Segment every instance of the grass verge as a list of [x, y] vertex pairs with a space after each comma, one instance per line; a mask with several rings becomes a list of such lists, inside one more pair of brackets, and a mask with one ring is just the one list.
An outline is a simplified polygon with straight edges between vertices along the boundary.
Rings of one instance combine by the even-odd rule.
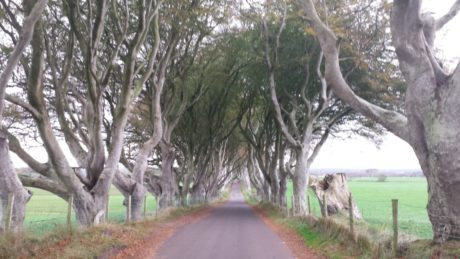
[[37, 237], [32, 233], [25, 232], [12, 234], [8, 233], [0, 236], [0, 258], [110, 258], [115, 255], [120, 251], [147, 238], [154, 230], [163, 224], [190, 214], [197, 213], [206, 210], [209, 206], [205, 206], [172, 209], [162, 214], [157, 219], [149, 219], [139, 222], [124, 224], [103, 224], [99, 226], [79, 230], [79, 229], [71, 231], [65, 228], [58, 228], [52, 232], [41, 237]]
[[320, 254], [328, 258], [338, 259], [343, 258], [396, 258], [419, 259], [460, 259], [460, 241], [452, 241], [442, 245], [435, 245], [429, 240], [419, 240], [412, 242], [408, 242], [400, 245], [397, 258], [394, 254], [388, 241], [381, 244], [373, 242], [367, 236], [359, 234], [354, 237], [345, 226], [336, 222], [331, 219], [327, 219], [311, 217], [286, 217], [283, 211], [270, 204], [260, 203], [255, 205], [255, 200], [248, 198], [248, 203], [253, 204], [274, 222], [290, 228], [303, 238], [306, 246], [313, 249]]
[[370, 243], [365, 237], [359, 236], [355, 238], [343, 226], [336, 224], [332, 221], [328, 220], [318, 220], [312, 217], [286, 217], [282, 211], [275, 207], [269, 204], [260, 204], [256, 207], [261, 210], [274, 222], [288, 227], [296, 232], [304, 240], [305, 245], [317, 251], [319, 254], [328, 258], [355, 258], [368, 257], [372, 252], [372, 248]]

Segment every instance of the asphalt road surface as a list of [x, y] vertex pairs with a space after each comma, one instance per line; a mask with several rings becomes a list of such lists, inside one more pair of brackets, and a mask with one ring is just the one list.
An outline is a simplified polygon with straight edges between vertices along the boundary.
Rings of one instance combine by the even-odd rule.
[[155, 258], [162, 259], [268, 259], [272, 258], [287, 259], [294, 258], [291, 252], [279, 237], [274, 233], [265, 224], [244, 201], [243, 197], [238, 186], [234, 185], [230, 200], [223, 206], [213, 209], [208, 216], [192, 224], [182, 227], [169, 239], [160, 247]]

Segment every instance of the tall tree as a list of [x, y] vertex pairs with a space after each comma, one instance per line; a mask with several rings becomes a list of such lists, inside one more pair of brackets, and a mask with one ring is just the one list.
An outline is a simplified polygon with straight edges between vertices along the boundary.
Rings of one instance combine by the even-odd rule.
[[407, 89], [405, 95], [405, 114], [382, 108], [363, 100], [352, 91], [349, 84], [341, 72], [340, 55], [340, 44], [337, 36], [319, 16], [312, 0], [301, 0], [302, 5], [309, 24], [315, 31], [325, 56], [325, 77], [337, 95], [356, 110], [381, 124], [390, 131], [406, 141], [413, 147], [428, 183], [428, 214], [432, 225], [434, 236], [434, 241], [441, 242], [451, 239], [458, 239], [460, 235], [460, 187], [459, 138], [460, 121], [457, 115], [460, 105], [458, 96], [460, 92], [459, 82], [460, 78], [460, 63], [451, 74], [445, 70], [434, 56], [433, 48], [436, 32], [452, 19], [458, 12], [460, 8], [460, 1], [456, 1], [446, 14], [436, 20], [431, 13], [421, 13], [422, 0], [395, 0], [392, 7], [391, 30], [393, 41], [400, 67], [407, 84]]
[[[319, 46], [311, 32], [305, 30], [302, 19], [297, 13], [293, 11], [294, 7], [290, 1], [266, 1], [260, 6], [254, 5], [251, 9], [258, 10], [256, 14], [246, 15], [253, 19], [254, 28], [261, 36], [254, 41], [256, 58], [254, 66], [258, 66], [260, 78], [255, 80], [268, 100], [268, 104], [279, 129], [292, 154], [295, 154], [294, 169], [291, 173], [294, 187], [295, 214], [306, 214], [306, 204], [305, 195], [308, 184], [308, 177], [309, 167], [316, 157], [333, 129], [349, 121], [360, 121], [358, 117], [342, 102], [333, 96], [331, 89], [324, 77], [322, 70], [323, 64], [323, 54], [319, 50]], [[361, 83], [366, 86], [360, 92], [364, 92], [380, 79], [363, 80], [369, 72], [368, 68], [356, 65], [352, 62], [348, 62], [344, 69], [347, 77], [355, 83]], [[355, 52], [346, 51], [348, 59], [355, 60], [360, 58]], [[289, 172], [290, 168], [280, 164], [283, 173]], [[285, 151], [284, 144], [279, 146]]]
[[[22, 27], [18, 24], [15, 16], [12, 11], [3, 0], [2, 4], [11, 21], [16, 21], [14, 27], [20, 32], [19, 36], [16, 40], [12, 31], [10, 34], [11, 40], [16, 44], [9, 56], [5, 67], [0, 75], [0, 203], [0, 229], [4, 227], [5, 220], [3, 217], [7, 205], [8, 195], [13, 194], [14, 196], [12, 225], [13, 229], [17, 229], [21, 227], [24, 220], [25, 212], [25, 206], [31, 195], [23, 186], [18, 177], [12, 163], [9, 152], [8, 141], [7, 143], [8, 136], [2, 130], [3, 114], [6, 89], [15, 69], [21, 58], [23, 52], [31, 40], [34, 30], [35, 25], [41, 18], [42, 13], [46, 6], [48, 0], [41, 0], [37, 1], [25, 1], [23, 7], [26, 11]], [[4, 30], [5, 34], [9, 32]]]
[[[154, 20], [163, 1], [151, 1], [121, 2], [100, 0], [95, 2], [52, 2], [47, 13], [47, 23], [37, 23], [34, 30], [31, 56], [22, 63], [28, 101], [23, 100], [20, 96], [7, 96], [8, 101], [23, 108], [32, 116], [49, 159], [48, 163], [40, 163], [18, 146], [17, 153], [32, 169], [33, 181], [28, 182], [35, 186], [46, 189], [66, 199], [71, 196], [75, 197], [73, 205], [78, 222], [82, 225], [91, 225], [99, 222], [104, 213], [108, 194], [114, 175], [117, 171], [124, 138], [124, 130], [134, 102], [155, 69], [157, 49], [155, 44], [156, 38], [151, 36], [156, 27]], [[80, 168], [74, 171], [60, 145], [59, 135], [63, 137]], [[105, 108], [104, 95], [113, 89], [112, 96], [115, 100], [113, 117], [107, 119], [108, 112]], [[105, 120], [112, 120], [112, 128], [110, 142], [106, 155], [103, 124]], [[122, 77], [113, 76], [119, 73]]]
[[[162, 175], [158, 182], [161, 188], [159, 205], [163, 208], [169, 206], [178, 191], [176, 177], [173, 167], [177, 152], [174, 145], [174, 131], [181, 120], [186, 110], [200, 99], [204, 93], [206, 88], [201, 81], [207, 76], [207, 70], [215, 56], [211, 48], [207, 47], [213, 40], [214, 27], [221, 22], [224, 1], [180, 1], [170, 2], [161, 10], [162, 17], [161, 22], [166, 25], [161, 31], [169, 40], [161, 45], [160, 60], [156, 72], [152, 77], [146, 90], [142, 94], [136, 110], [136, 116], [131, 117], [131, 127], [135, 133], [132, 139], [136, 142], [141, 139], [143, 143], [133, 143], [138, 147], [132, 152], [126, 151], [131, 159], [121, 159], [128, 169], [133, 171], [134, 178], [122, 177], [123, 174], [117, 175], [115, 183], [124, 192], [139, 197], [134, 199], [142, 201], [146, 190], [136, 194], [136, 189], [142, 189], [145, 173], [149, 162], [157, 160], [156, 166], [161, 167]], [[133, 202], [133, 219], [140, 215], [141, 203]], [[151, 156], [153, 150], [157, 145], [161, 151], [159, 159]], [[164, 92], [159, 92], [156, 88], [161, 84], [166, 88]], [[151, 140], [154, 135], [155, 141]], [[150, 140], [146, 136], [151, 136]]]

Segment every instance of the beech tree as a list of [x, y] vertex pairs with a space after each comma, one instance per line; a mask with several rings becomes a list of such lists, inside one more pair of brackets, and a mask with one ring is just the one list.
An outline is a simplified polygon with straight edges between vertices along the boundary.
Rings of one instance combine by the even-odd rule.
[[[150, 173], [147, 178], [150, 190], [155, 190], [155, 195], [159, 196], [159, 206], [163, 208], [171, 206], [179, 191], [178, 186], [179, 180], [173, 166], [178, 159], [178, 154], [175, 131], [184, 116], [185, 112], [199, 101], [211, 84], [202, 82], [209, 76], [209, 68], [213, 65], [217, 55], [210, 43], [214, 41], [214, 28], [222, 22], [223, 15], [221, 5], [226, 4], [222, 1], [175, 1], [162, 10], [162, 22], [169, 25], [162, 30], [163, 34], [167, 34], [168, 41], [162, 44], [161, 51], [169, 55], [167, 63], [161, 53], [157, 71], [162, 72], [161, 76], [154, 74], [151, 81], [147, 82], [147, 88], [142, 92], [129, 126], [130, 135], [128, 139], [130, 146], [125, 149], [121, 161], [129, 170], [133, 171], [133, 178], [123, 174], [116, 174], [115, 183], [122, 192], [128, 195], [135, 186], [144, 186], [144, 174], [135, 176], [136, 165], [143, 161], [143, 173], [150, 164], [150, 170], [155, 166], [161, 170], [161, 176], [155, 177]], [[165, 89], [161, 94], [153, 87], [157, 85], [155, 80], [164, 84]], [[150, 135], [157, 135], [155, 143], [146, 137]], [[141, 207], [137, 206], [133, 211], [140, 211]], [[154, 158], [152, 155], [155, 147], [157, 151]], [[150, 188], [153, 184], [156, 188]]]
[[298, 1], [302, 5], [308, 23], [315, 32], [325, 56], [325, 79], [337, 95], [357, 111], [381, 124], [387, 129], [409, 143], [415, 151], [423, 172], [427, 179], [429, 196], [427, 209], [433, 230], [435, 242], [443, 242], [450, 239], [458, 239], [460, 235], [460, 188], [459, 137], [460, 121], [458, 117], [460, 102], [458, 101], [460, 73], [460, 64], [451, 72], [446, 71], [435, 57], [433, 49], [436, 32], [456, 16], [460, 7], [460, 1], [456, 1], [446, 14], [436, 20], [431, 13], [421, 13], [422, 0], [395, 0], [392, 7], [391, 24], [392, 42], [395, 48], [400, 68], [407, 84], [407, 89], [405, 93], [405, 114], [386, 109], [368, 102], [356, 95], [351, 89], [350, 84], [344, 77], [341, 70], [340, 55], [340, 41], [334, 32], [324, 21], [327, 17], [321, 19], [312, 0]]
[[[257, 31], [261, 36], [256, 38], [248, 33], [246, 37], [253, 37], [255, 47], [253, 53], [254, 61], [250, 65], [255, 66], [255, 73], [247, 76], [246, 82], [260, 88], [263, 95], [268, 101], [265, 105], [270, 106], [271, 119], [276, 122], [278, 130], [282, 136], [281, 144], [276, 141], [271, 141], [272, 145], [267, 148], [275, 151], [279, 148], [290, 151], [290, 154], [295, 156], [289, 162], [287, 167], [283, 157], [278, 166], [280, 170], [274, 175], [278, 186], [278, 178], [282, 180], [284, 175], [289, 175], [293, 181], [295, 210], [295, 214], [306, 214], [306, 208], [305, 193], [308, 187], [308, 174], [310, 166], [333, 131], [350, 121], [356, 121], [359, 129], [366, 128], [364, 121], [354, 113], [341, 101], [334, 97], [322, 70], [323, 64], [323, 55], [313, 35], [304, 29], [303, 22], [299, 16], [294, 12], [292, 3], [288, 1], [266, 1], [262, 6], [254, 5], [245, 15], [254, 27], [247, 29]], [[356, 83], [364, 85], [360, 92], [370, 99], [375, 98], [366, 93], [375, 83], [386, 79], [375, 77], [366, 81], [366, 75], [370, 74], [370, 69], [362, 66], [357, 62], [348, 62], [344, 68], [347, 78]], [[348, 48], [346, 52], [348, 60], [359, 60], [360, 56]], [[272, 186], [272, 192], [277, 196], [279, 187]], [[382, 57], [381, 53], [376, 52], [376, 57]], [[366, 134], [363, 130], [355, 130], [359, 133]], [[278, 158], [281, 154], [276, 153], [273, 158]], [[363, 42], [362, 49], [367, 49]], [[340, 5], [334, 8], [340, 9]], [[367, 39], [372, 42], [373, 38]]]
[[40, 0], [33, 3], [30, 1], [26, 1], [23, 7], [26, 11], [23, 23], [21, 27], [13, 14], [12, 10], [7, 6], [5, 2], [2, 2], [2, 6], [8, 14], [10, 20], [15, 22], [14, 28], [18, 29], [19, 37], [15, 37], [13, 32], [6, 30], [2, 27], [3, 33], [9, 33], [11, 39], [15, 45], [9, 56], [5, 66], [0, 75], [0, 203], [0, 229], [3, 229], [5, 219], [3, 218], [6, 207], [9, 193], [14, 195], [13, 205], [12, 226], [13, 229], [19, 229], [24, 221], [25, 211], [25, 206], [31, 195], [23, 186], [18, 177], [11, 161], [8, 144], [8, 137], [2, 129], [3, 119], [3, 112], [5, 104], [5, 97], [6, 89], [15, 69], [21, 58], [23, 52], [31, 40], [35, 25], [40, 18], [42, 13], [46, 6], [48, 0]]
[[[74, 2], [52, 3], [46, 11], [47, 24], [38, 22], [33, 33], [31, 55], [21, 62], [24, 72], [18, 85], [27, 95], [27, 101], [18, 95], [7, 96], [7, 100], [14, 105], [20, 106], [31, 115], [49, 159], [46, 163], [39, 163], [18, 144], [15, 150], [19, 157], [30, 167], [28, 184], [50, 191], [63, 198], [74, 197], [73, 207], [80, 225], [98, 224], [105, 212], [105, 206], [114, 175], [117, 171], [124, 139], [124, 130], [134, 102], [155, 69], [156, 57], [158, 50], [154, 31], [158, 31], [157, 17], [162, 1], [137, 2], [133, 3], [102, 1], [87, 3]], [[104, 96], [111, 89], [118, 89], [113, 92], [115, 101], [113, 117], [107, 118], [108, 112], [105, 108]], [[59, 144], [61, 135], [65, 141], [80, 168], [74, 169]], [[109, 147], [105, 148], [103, 127], [105, 120], [113, 120]], [[117, 73], [124, 75], [118, 80], [113, 75]]]

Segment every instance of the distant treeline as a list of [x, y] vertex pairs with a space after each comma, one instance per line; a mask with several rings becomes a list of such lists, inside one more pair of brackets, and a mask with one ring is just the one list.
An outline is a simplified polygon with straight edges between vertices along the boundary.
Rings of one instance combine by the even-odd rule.
[[418, 169], [311, 169], [311, 175], [319, 175], [339, 173], [345, 173], [349, 177], [376, 177], [383, 174], [384, 175], [394, 177], [423, 177], [422, 171]]

